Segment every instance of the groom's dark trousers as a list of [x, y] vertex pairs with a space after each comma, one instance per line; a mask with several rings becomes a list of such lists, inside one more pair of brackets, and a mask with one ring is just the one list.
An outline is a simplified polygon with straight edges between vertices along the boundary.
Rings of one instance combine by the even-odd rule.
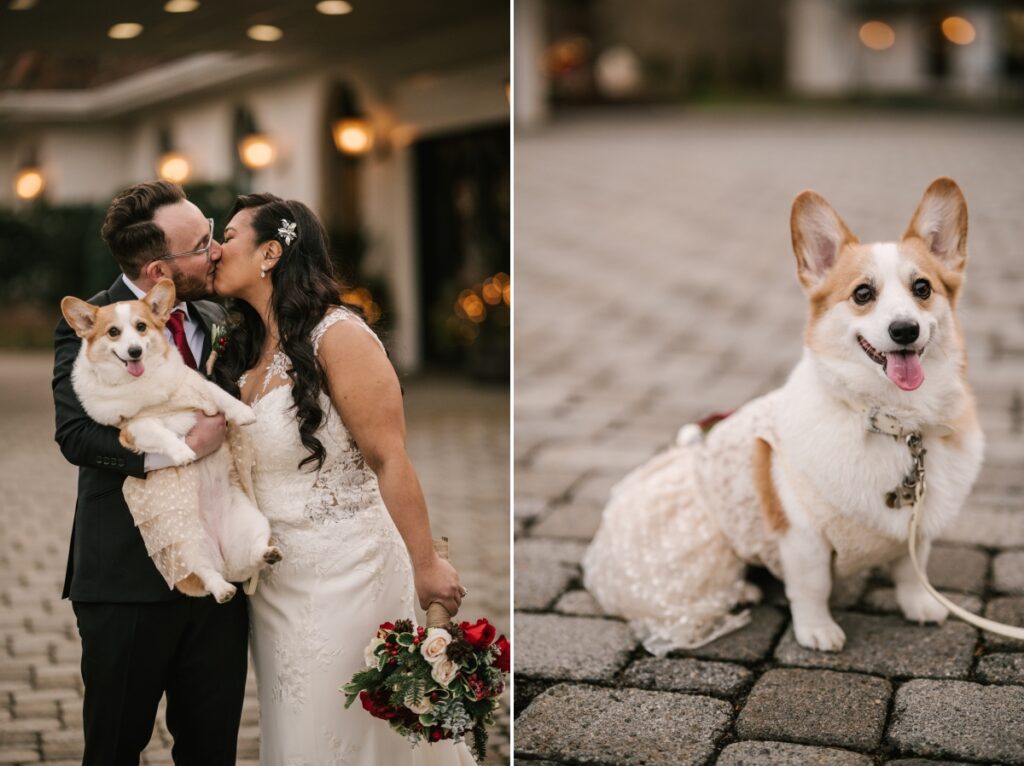
[[[125, 476], [145, 477], [144, 458], [121, 447], [116, 428], [98, 425], [87, 416], [72, 389], [70, 373], [82, 342], [63, 320], [56, 326], [53, 388], [56, 419], [56, 440], [67, 460], [79, 467], [78, 493], [63, 597], [72, 599], [83, 650], [85, 766], [136, 766], [151, 736], [161, 695], [167, 694], [167, 727], [174, 739], [172, 754], [176, 766], [228, 766], [234, 764], [247, 667], [248, 610], [241, 591], [230, 603], [218, 605], [212, 597], [190, 598], [170, 590], [150, 559], [121, 493]], [[210, 350], [210, 321], [223, 321], [220, 307], [204, 301], [188, 305], [189, 313], [203, 325], [206, 337], [199, 369], [203, 369]], [[98, 306], [136, 298], [119, 277], [111, 287], [88, 300]]]

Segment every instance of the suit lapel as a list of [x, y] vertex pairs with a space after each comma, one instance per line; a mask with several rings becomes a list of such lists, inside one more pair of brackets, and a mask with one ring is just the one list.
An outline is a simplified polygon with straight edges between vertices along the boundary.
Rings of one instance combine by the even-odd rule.
[[211, 319], [196, 303], [188, 302], [187, 305], [190, 315], [198, 321], [203, 330], [203, 340], [202, 349], [198, 366], [200, 373], [206, 376], [206, 366], [211, 350], [211, 338], [212, 334]]

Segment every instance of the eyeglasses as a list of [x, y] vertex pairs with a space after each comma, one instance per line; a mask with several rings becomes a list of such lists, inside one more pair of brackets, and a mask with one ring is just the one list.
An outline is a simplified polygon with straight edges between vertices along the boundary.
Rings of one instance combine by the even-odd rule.
[[204, 247], [186, 252], [162, 256], [156, 260], [167, 260], [203, 254], [209, 260], [210, 251], [212, 247], [213, 240], [214, 222], [214, 218], [207, 218], [210, 227], [210, 231], [207, 239], [207, 243]]

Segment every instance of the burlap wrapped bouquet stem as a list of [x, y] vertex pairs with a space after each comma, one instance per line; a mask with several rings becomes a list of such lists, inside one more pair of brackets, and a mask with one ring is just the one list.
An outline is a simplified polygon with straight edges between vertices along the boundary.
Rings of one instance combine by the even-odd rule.
[[[427, 628], [442, 627], [447, 625], [451, 620], [451, 615], [445, 607], [439, 602], [432, 602], [428, 607], [426, 612]], [[442, 537], [433, 541], [434, 549], [442, 559], [448, 560], [449, 556], [448, 543], [448, 537]]]

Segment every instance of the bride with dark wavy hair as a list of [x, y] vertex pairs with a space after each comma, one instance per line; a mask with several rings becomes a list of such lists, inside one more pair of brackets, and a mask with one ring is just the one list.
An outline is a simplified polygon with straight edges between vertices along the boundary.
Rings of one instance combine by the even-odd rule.
[[465, 592], [453, 567], [434, 552], [428, 514], [420, 486], [405, 449], [405, 425], [399, 381], [380, 340], [355, 309], [343, 305], [323, 226], [306, 205], [267, 194], [241, 195], [231, 213], [214, 279], [215, 293], [231, 299], [238, 318], [215, 365], [214, 380], [252, 406], [258, 418], [249, 428], [255, 452], [254, 486], [259, 508], [266, 514], [284, 559], [264, 575], [250, 600], [251, 636], [261, 711], [261, 763], [271, 766], [319, 766], [323, 764], [473, 764], [465, 744], [442, 743], [414, 749], [382, 722], [356, 709], [345, 710], [339, 687], [364, 666], [364, 648], [380, 623], [400, 617], [414, 619], [414, 597], [424, 607], [438, 601], [454, 615]]

